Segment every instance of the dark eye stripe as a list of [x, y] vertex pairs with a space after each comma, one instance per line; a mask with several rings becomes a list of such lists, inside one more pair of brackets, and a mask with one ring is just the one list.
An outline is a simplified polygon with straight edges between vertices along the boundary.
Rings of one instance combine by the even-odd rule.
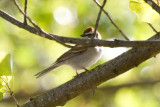
[[92, 34], [87, 34], [86, 36], [90, 37], [94, 35]]
[[88, 36], [92, 36], [92, 34], [88, 34]]

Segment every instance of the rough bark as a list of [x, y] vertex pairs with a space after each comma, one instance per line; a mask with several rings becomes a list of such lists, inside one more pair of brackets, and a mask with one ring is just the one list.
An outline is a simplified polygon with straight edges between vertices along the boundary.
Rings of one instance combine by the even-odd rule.
[[[142, 47], [140, 48], [134, 48], [109, 61], [103, 64], [96, 67], [88, 72], [85, 72], [79, 75], [79, 77], [77, 77], [58, 87], [54, 89], [52, 89], [36, 97], [32, 100], [21, 106], [22, 107], [50, 107], [61, 106], [71, 99], [72, 99], [86, 91], [90, 89], [92, 89], [102, 83], [123, 73], [128, 71], [128, 70], [138, 66], [139, 64], [152, 57], [156, 55], [160, 52], [160, 48], [158, 47], [154, 48], [153, 46], [152, 48], [146, 47]], [[148, 40], [160, 40], [160, 33], [158, 33], [151, 38]]]
[[39, 30], [31, 26], [21, 22], [16, 19], [12, 16], [1, 10], [0, 11], [0, 17], [1, 17], [14, 25], [32, 33], [45, 38], [47, 39], [59, 41], [61, 43], [71, 43], [76, 44], [76, 43], [80, 44], [84, 44], [88, 46], [97, 46], [114, 47], [155, 47], [160, 46], [160, 42], [156, 41], [152, 40], [154, 41], [130, 41], [116, 40], [112, 41], [102, 40], [92, 40], [76, 38], [65, 37], [57, 35], [51, 34], [47, 32], [45, 34]]

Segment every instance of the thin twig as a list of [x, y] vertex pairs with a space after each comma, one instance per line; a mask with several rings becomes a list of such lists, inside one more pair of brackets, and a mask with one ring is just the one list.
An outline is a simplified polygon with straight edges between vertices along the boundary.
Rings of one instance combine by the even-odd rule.
[[27, 17], [26, 19], [27, 12], [27, 8], [28, 0], [25, 0], [24, 13], [25, 13], [24, 18], [24, 24], [27, 24]]
[[158, 33], [158, 31], [151, 25], [153, 24], [148, 23], [148, 24], [152, 29], [154, 32]]
[[30, 21], [28, 22], [31, 22], [33, 26], [39, 30], [38, 34], [39, 33], [43, 33], [41, 35], [46, 38], [46, 35], [49, 36], [59, 43], [65, 46], [65, 47], [72, 48], [73, 46], [65, 44], [66, 43], [63, 43], [55, 38], [55, 36], [48, 33], [43, 30], [39, 27], [37, 23], [36, 23], [29, 17], [24, 13], [19, 4], [16, 0], [13, 0], [16, 6], [20, 12], [21, 13]]
[[8, 91], [15, 102], [17, 106], [18, 107], [19, 105], [17, 100], [13, 94], [13, 92], [10, 87], [8, 83], [4, 78], [0, 77], [0, 78], [6, 85], [8, 89], [7, 93]]
[[[127, 41], [119, 40], [113, 41], [101, 40], [95, 39], [91, 41], [92, 40], [86, 39], [74, 38], [66, 37], [59, 35], [52, 34], [47, 32], [45, 34], [41, 32], [37, 29], [29, 25], [24, 25], [24, 23], [19, 21], [19, 20], [16, 19], [12, 16], [1, 10], [0, 11], [0, 17], [11, 23], [16, 26], [21, 28], [29, 32], [37, 35], [41, 37], [44, 37], [44, 36], [41, 35], [45, 35], [45, 38], [49, 39], [50, 40], [54, 40], [58, 42], [61, 42], [67, 44], [65, 43], [77, 44], [77, 43], [81, 45], [99, 46], [110, 47], [134, 47], [138, 48], [143, 47], [155, 47], [153, 48], [160, 46], [160, 42], [158, 41]], [[158, 32], [159, 33], [160, 35], [160, 32]]]
[[96, 30], [97, 32], [99, 22], [101, 15], [103, 9], [105, 5], [107, 0], [104, 0], [102, 6], [101, 5], [100, 10], [98, 14], [95, 26], [94, 35], [96, 35]]
[[16, 6], [20, 12], [24, 15], [25, 15], [23, 11], [20, 6], [16, 0], [13, 0]]
[[[32, 19], [25, 14], [17, 1], [18, 0], [13, 0], [16, 6], [20, 12], [21, 13], [31, 22], [29, 23], [33, 23], [31, 24], [36, 28], [42, 33], [46, 33], [47, 36], [47, 33], [42, 30], [38, 25], [38, 24], [31, 20]], [[44, 36], [46, 35], [41, 35]]]
[[21, 13], [31, 22], [34, 27], [41, 31], [42, 31], [40, 27], [37, 25], [39, 24], [37, 24], [33, 21], [25, 14], [17, 1], [18, 0], [13, 0], [16, 6], [20, 12]]
[[[107, 12], [103, 9], [103, 11], [109, 19], [111, 22], [121, 34], [126, 40], [130, 41], [128, 37], [126, 36], [125, 35], [120, 29], [114, 22]], [[99, 4], [96, 0], [92, 0], [100, 7], [101, 7], [100, 2]]]
[[108, 92], [109, 91], [110, 92], [111, 91], [115, 91], [121, 88], [128, 87], [126, 88], [134, 86], [141, 86], [139, 87], [144, 86], [153, 85], [159, 83], [160, 81], [160, 80], [151, 80], [153, 81], [149, 80], [144, 81], [136, 82], [131, 83], [123, 84], [115, 86], [108, 86], [96, 89], [99, 90], [100, 90]]

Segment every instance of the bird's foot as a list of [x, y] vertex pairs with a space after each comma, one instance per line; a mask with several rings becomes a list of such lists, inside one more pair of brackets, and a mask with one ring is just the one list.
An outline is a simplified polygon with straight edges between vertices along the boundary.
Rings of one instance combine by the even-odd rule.
[[79, 67], [83, 69], [87, 72], [88, 70], [89, 72], [89, 70], [82, 66]]
[[72, 77], [74, 78], [77, 77], [79, 77], [79, 75], [77, 71], [76, 70], [76, 75]]

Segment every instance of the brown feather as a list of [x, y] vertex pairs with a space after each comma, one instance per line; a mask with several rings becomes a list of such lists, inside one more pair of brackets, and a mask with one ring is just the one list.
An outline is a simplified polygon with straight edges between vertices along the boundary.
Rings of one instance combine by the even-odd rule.
[[93, 27], [89, 27], [85, 29], [83, 33], [85, 33], [83, 34], [87, 33], [91, 31], [94, 31], [94, 28]]
[[69, 59], [82, 53], [83, 51], [84, 53], [87, 49], [88, 48], [80, 47], [76, 47], [74, 48], [73, 48], [64, 53], [64, 54], [57, 59], [56, 63], [60, 63], [61, 62]]

